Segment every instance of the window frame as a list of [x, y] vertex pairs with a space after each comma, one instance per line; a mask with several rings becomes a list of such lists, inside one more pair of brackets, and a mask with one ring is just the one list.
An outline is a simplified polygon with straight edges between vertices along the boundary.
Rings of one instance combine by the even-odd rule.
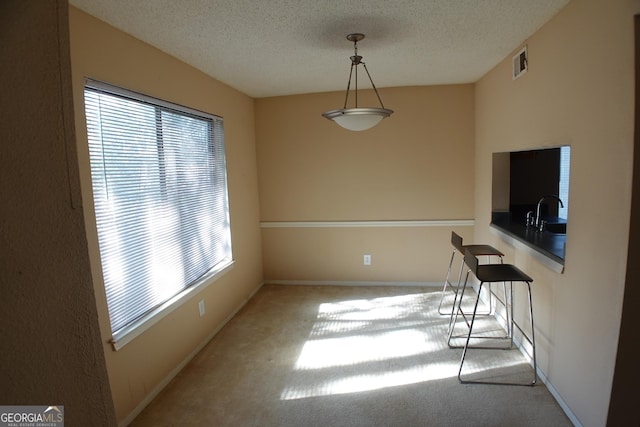
[[[115, 352], [119, 350], [178, 308], [195, 295], [228, 272], [234, 265], [233, 254], [231, 242], [231, 225], [229, 207], [228, 185], [223, 121], [222, 117], [214, 115], [188, 107], [153, 97], [89, 78], [85, 78], [85, 83], [83, 87], [83, 102], [85, 102], [85, 91], [89, 89], [120, 97], [124, 97], [142, 103], [205, 119], [212, 121], [212, 126], [218, 123], [223, 133], [221, 144], [225, 159], [223, 161], [225, 177], [225, 185], [224, 192], [226, 198], [229, 254], [219, 262], [194, 281], [165, 301], [133, 321], [113, 332], [111, 326], [111, 314], [107, 311], [111, 334], [110, 344]], [[96, 240], [98, 259], [97, 265], [101, 276], [101, 280], [105, 294], [105, 303], [107, 293], [99, 241]], [[95, 223], [96, 236], [98, 236], [98, 221], [96, 217], [93, 182], [93, 177], [91, 173], [89, 178], [93, 210], [93, 219]], [[89, 144], [89, 132], [87, 128], [87, 144]], [[85, 105], [85, 124], [87, 119]]]

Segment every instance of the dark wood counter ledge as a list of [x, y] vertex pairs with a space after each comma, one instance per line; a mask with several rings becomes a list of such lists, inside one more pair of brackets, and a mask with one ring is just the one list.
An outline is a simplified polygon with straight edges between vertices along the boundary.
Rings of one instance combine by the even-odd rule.
[[[490, 227], [521, 243], [541, 255], [560, 265], [560, 270], [562, 270], [564, 265], [566, 234], [556, 233], [545, 231], [540, 232], [525, 226], [523, 221], [512, 221], [511, 217], [509, 213], [493, 213]], [[553, 269], [558, 271], [558, 267]]]

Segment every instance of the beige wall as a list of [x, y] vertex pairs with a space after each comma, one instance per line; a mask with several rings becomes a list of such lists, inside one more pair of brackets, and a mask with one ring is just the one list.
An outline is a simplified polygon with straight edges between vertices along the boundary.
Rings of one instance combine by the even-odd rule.
[[[529, 72], [516, 81], [511, 80], [510, 58], [506, 59], [477, 83], [476, 95], [476, 142], [475, 239], [490, 242], [508, 253], [510, 262], [515, 262], [534, 278], [534, 300], [540, 365], [563, 400], [584, 426], [602, 426], [606, 423], [618, 338], [627, 258], [633, 146], [634, 74], [633, 14], [640, 11], [640, 1], [607, 2], [600, 0], [572, 1], [564, 10], [527, 41], [529, 56]], [[570, 189], [565, 273], [553, 273], [523, 252], [510, 247], [488, 228], [491, 208], [491, 159], [494, 152], [563, 145], [571, 145]]]
[[[154, 48], [139, 41], [74, 8], [70, 9], [71, 60], [79, 163], [92, 269], [95, 285], [102, 340], [118, 420], [123, 421], [195, 350], [248, 298], [262, 282], [262, 269], [260, 247], [259, 212], [255, 149], [253, 100]], [[85, 76], [224, 117], [233, 249], [235, 264], [231, 271], [205, 289], [121, 350], [116, 352], [109, 346], [110, 332], [106, 303], [101, 277], [90, 184], [90, 176], [82, 91]], [[197, 304], [202, 298], [205, 302], [206, 312], [204, 317], [199, 317]]]
[[41, 1], [3, 0], [0, 5], [0, 79], [2, 83], [0, 131], [0, 284], [2, 291], [0, 307], [0, 405], [64, 405], [66, 426], [115, 426], [115, 416], [101, 343], [96, 306], [89, 263], [76, 161], [69, 50], [67, 0]]
[[[585, 426], [605, 425], [615, 359], [623, 292], [631, 187], [633, 115], [633, 13], [640, 11], [638, 0], [609, 3], [599, 0], [576, 0], [527, 41], [531, 70], [519, 80], [511, 81], [509, 57], [475, 85], [381, 89], [382, 100], [397, 113], [374, 129], [359, 134], [342, 130], [319, 115], [342, 104], [342, 92], [253, 100], [150, 47], [72, 8], [70, 14], [74, 102], [85, 217], [92, 218], [82, 98], [84, 75], [223, 116], [225, 121], [235, 266], [232, 271], [118, 353], [111, 351], [105, 299], [101, 285], [94, 223], [86, 223], [103, 345], [118, 420], [124, 420], [258, 286], [263, 276], [268, 281], [341, 281], [440, 282], [445, 272], [451, 228], [461, 232], [465, 238], [492, 243], [507, 252], [508, 258], [533, 276], [540, 366], [566, 405]], [[491, 153], [565, 144], [572, 145], [570, 209], [565, 274], [554, 273], [527, 255], [508, 246], [488, 228], [491, 205]], [[423, 221], [475, 219], [475, 228], [467, 226], [377, 227], [295, 227], [302, 221]], [[200, 320], [197, 315], [197, 299], [205, 298], [208, 314]], [[373, 254], [373, 266], [362, 267], [362, 253]], [[276, 228], [259, 228], [259, 220], [284, 225]], [[602, 207], [615, 207], [612, 214]]]
[[[437, 226], [429, 222], [419, 227], [339, 227], [323, 224], [320, 228], [300, 227], [300, 222], [323, 222], [468, 220], [473, 218], [473, 179], [474, 85], [390, 88], [379, 91], [385, 105], [396, 113], [372, 129], [362, 132], [350, 132], [323, 118], [321, 112], [341, 106], [345, 92], [340, 92], [256, 99], [256, 126], [261, 215], [263, 222], [292, 223], [278, 228], [263, 228], [263, 251], [266, 281], [328, 281], [438, 282], [443, 280], [450, 251], [449, 239], [452, 227], [471, 238], [472, 227], [449, 223]], [[373, 256], [372, 266], [364, 268], [361, 257], [366, 253]]]

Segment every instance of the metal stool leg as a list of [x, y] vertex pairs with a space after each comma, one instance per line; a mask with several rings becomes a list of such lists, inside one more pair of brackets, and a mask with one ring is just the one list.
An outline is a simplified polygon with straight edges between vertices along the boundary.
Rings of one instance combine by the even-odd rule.
[[[454, 348], [451, 344], [451, 340], [453, 337], [453, 332], [458, 318], [458, 314], [463, 312], [460, 307], [464, 294], [468, 280], [469, 275], [471, 271], [467, 270], [466, 276], [463, 284], [462, 289], [457, 292], [456, 297], [452, 306], [452, 310], [449, 327], [448, 334], [448, 339], [447, 337], [449, 347]], [[466, 317], [465, 320], [466, 323]]]
[[[489, 306], [487, 313], [477, 313], [477, 315], [491, 315], [496, 316], [497, 302], [495, 306], [494, 305], [493, 299], [502, 303], [505, 309], [506, 323], [506, 333], [505, 338], [511, 337], [512, 333], [510, 322], [510, 317], [509, 306], [506, 282], [502, 282], [504, 301], [503, 301], [493, 292], [492, 282], [487, 282], [488, 286], [489, 298], [488, 302]], [[491, 262], [491, 255], [487, 255], [487, 263], [490, 264]], [[504, 264], [503, 256], [499, 256], [500, 264]]]
[[[440, 301], [438, 307], [438, 313], [442, 315], [448, 314], [441, 311], [442, 306], [446, 292], [447, 287], [451, 287], [453, 290], [453, 287], [449, 280], [452, 266], [455, 255], [457, 251], [454, 249], [451, 257], [448, 269], [443, 286], [443, 289], [442, 289]], [[457, 294], [457, 289], [453, 291]]]
[[[488, 295], [489, 299], [487, 312], [479, 313], [477, 315], [487, 316], [495, 314], [493, 300], [494, 298], [500, 301], [498, 297], [493, 293], [492, 282], [487, 282], [489, 289], [488, 288], [489, 293]], [[498, 255], [487, 255], [487, 264], [491, 264], [491, 256], [498, 256], [501, 264], [503, 264], [503, 257]], [[463, 262], [464, 264], [464, 259]]]
[[[536, 354], [535, 331], [533, 313], [532, 295], [530, 282], [525, 282], [527, 286], [529, 309], [529, 313], [531, 332], [531, 338], [528, 337], [525, 332], [520, 329], [514, 321], [513, 312], [513, 282], [510, 282], [510, 289], [509, 296], [512, 302], [509, 304], [510, 318], [510, 348], [513, 347], [513, 331], [515, 326], [520, 330], [524, 339], [529, 340], [532, 346], [533, 378], [529, 383], [505, 383], [495, 382], [473, 381], [464, 380], [462, 377], [463, 366], [466, 358], [472, 336], [473, 327], [476, 319], [478, 306], [480, 298], [480, 293], [484, 282], [481, 282], [479, 286], [478, 295], [476, 299], [468, 333], [462, 354], [458, 374], [458, 378], [461, 383], [501, 384], [502, 385], [513, 385], [534, 386], [537, 382], [537, 361]], [[466, 286], [466, 281], [462, 289], [461, 294], [463, 294]], [[450, 333], [449, 339], [452, 337]], [[488, 349], [492, 348], [484, 347]]]
[[[447, 314], [451, 317], [449, 317], [449, 323], [447, 333], [449, 335], [453, 326], [456, 323], [453, 321], [454, 315], [455, 310], [456, 312], [456, 302], [458, 302], [458, 309], [460, 309], [459, 305], [463, 299], [458, 300], [458, 296], [460, 293], [460, 287], [461, 281], [464, 265], [464, 258], [461, 263], [456, 287], [454, 291], [454, 300], [451, 307], [451, 312]], [[459, 296], [462, 297], [462, 295]]]
[[[479, 286], [478, 296], [476, 300], [470, 326], [465, 345], [463, 349], [458, 375], [458, 380], [462, 383], [466, 382], [461, 378], [461, 374], [466, 355], [471, 337], [473, 327], [475, 320], [478, 305], [480, 298], [480, 292], [482, 288], [483, 282], [481, 282]], [[463, 290], [464, 293], [464, 287]]]
[[[441, 293], [440, 300], [438, 306], [438, 313], [442, 315], [449, 315], [449, 322], [447, 330], [447, 335], [450, 341], [451, 333], [455, 326], [454, 317], [457, 322], [457, 315], [461, 314], [468, 328], [470, 325], [467, 316], [461, 308], [462, 298], [460, 297], [460, 287], [462, 279], [462, 274], [465, 263], [464, 258], [467, 252], [476, 256], [487, 256], [487, 263], [491, 265], [491, 256], [496, 256], [500, 257], [500, 264], [502, 264], [504, 254], [492, 246], [485, 244], [481, 244], [463, 245], [463, 238], [452, 230], [451, 235], [451, 243], [454, 248], [452, 253]], [[495, 315], [493, 299], [501, 301], [497, 294], [495, 295], [489, 280], [489, 299], [487, 313], [476, 313], [476, 315], [484, 315], [488, 316]], [[457, 280], [455, 287], [451, 276], [453, 263], [456, 252], [463, 255]], [[447, 295], [447, 287], [450, 287], [453, 292], [454, 300], [450, 312], [447, 313], [443, 307], [444, 303], [445, 295]], [[507, 313], [507, 322], [509, 317]], [[505, 307], [508, 304], [504, 303]]]
[[535, 385], [537, 381], [537, 363], [536, 354], [535, 333], [534, 328], [533, 309], [532, 302], [531, 283], [527, 282], [529, 301], [529, 308], [531, 331], [532, 356], [533, 362], [533, 367], [534, 375], [532, 380], [531, 385]]
[[[461, 263], [457, 286], [455, 289], [455, 294], [454, 301], [451, 308], [449, 323], [446, 336], [451, 337], [452, 330], [457, 320], [457, 312], [454, 317], [454, 312], [456, 309], [456, 301], [459, 312], [469, 328], [470, 325], [464, 312], [461, 308], [462, 298], [458, 299], [458, 295], [460, 292], [460, 287], [464, 262], [464, 258]], [[477, 315], [488, 316], [494, 315], [492, 297], [494, 297], [491, 286], [491, 282], [488, 282], [489, 286], [489, 307], [486, 313], [477, 313]], [[500, 255], [487, 255], [487, 263], [491, 264], [491, 256], [498, 256], [500, 260], [500, 264], [503, 264], [503, 257]], [[507, 330], [505, 338], [509, 337], [509, 315], [507, 310], [506, 318], [507, 316]], [[506, 289], [506, 285], [503, 281], [503, 291], [505, 295], [505, 301], [507, 298]], [[506, 300], [504, 303], [506, 311], [508, 306]], [[502, 302], [496, 295], [495, 299]], [[453, 320], [455, 316], [456, 321]]]
[[[461, 307], [462, 302], [467, 286], [469, 275], [472, 270], [468, 270], [463, 283], [462, 289], [458, 291], [459, 298], [456, 298], [452, 307], [452, 312], [447, 336], [448, 342], [448, 346], [451, 348], [462, 348], [465, 346], [455, 346], [451, 344], [452, 338], [457, 338], [468, 337], [472, 328], [473, 322], [476, 316], [486, 316], [486, 313], [478, 313], [477, 309], [481, 298], [482, 285], [489, 282], [484, 282], [480, 284], [476, 298], [471, 322], [467, 321], [467, 316]], [[459, 315], [461, 316], [467, 327], [467, 334], [454, 336], [453, 333], [458, 320]], [[509, 339], [508, 334], [503, 337], [487, 336], [476, 336], [472, 338], [508, 339]]]

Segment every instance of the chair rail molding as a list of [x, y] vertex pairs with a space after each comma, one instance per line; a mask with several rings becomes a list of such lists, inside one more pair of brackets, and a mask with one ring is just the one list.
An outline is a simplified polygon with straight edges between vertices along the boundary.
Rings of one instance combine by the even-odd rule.
[[464, 219], [460, 220], [406, 220], [358, 221], [264, 221], [260, 223], [260, 228], [368, 228], [403, 227], [439, 227], [474, 226], [476, 220], [470, 219]]

